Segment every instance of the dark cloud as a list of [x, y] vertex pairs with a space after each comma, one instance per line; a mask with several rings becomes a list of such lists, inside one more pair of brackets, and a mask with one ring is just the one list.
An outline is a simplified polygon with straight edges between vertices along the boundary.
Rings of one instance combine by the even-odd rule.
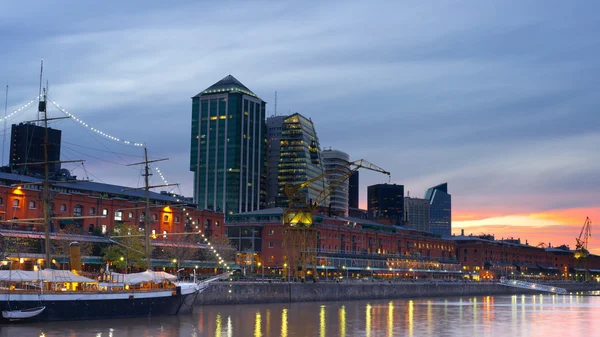
[[[508, 211], [597, 205], [600, 161], [596, 144], [600, 141], [597, 87], [600, 76], [600, 40], [596, 37], [600, 24], [595, 15], [598, 5], [535, 1], [523, 3], [458, 2], [430, 3], [372, 2], [324, 2], [308, 7], [300, 4], [261, 2], [225, 2], [217, 4], [190, 2], [156, 2], [101, 3], [41, 2], [33, 4], [0, 3], [0, 37], [4, 43], [0, 53], [4, 65], [0, 80], [11, 84], [10, 105], [15, 108], [37, 95], [38, 59], [45, 58], [52, 98], [94, 127], [121, 138], [147, 143], [153, 156], [172, 158], [160, 166], [169, 180], [182, 182], [182, 192], [190, 195], [192, 176], [188, 169], [191, 97], [230, 73], [268, 101], [271, 114], [273, 91], [278, 90], [278, 113], [299, 112], [314, 119], [322, 144], [350, 152], [351, 158], [364, 158], [393, 172], [393, 181], [404, 184], [417, 197], [428, 187], [448, 180], [456, 208], [502, 208]], [[75, 125], [61, 122], [65, 141], [103, 150], [87, 151], [86, 170], [106, 182], [125, 183], [136, 179], [137, 172], [121, 165], [110, 169], [107, 161], [126, 162], [114, 153], [140, 155], [139, 149], [120, 146], [93, 136]], [[363, 185], [381, 182], [386, 178], [372, 172], [361, 175]], [[67, 155], [77, 157], [74, 144]]]

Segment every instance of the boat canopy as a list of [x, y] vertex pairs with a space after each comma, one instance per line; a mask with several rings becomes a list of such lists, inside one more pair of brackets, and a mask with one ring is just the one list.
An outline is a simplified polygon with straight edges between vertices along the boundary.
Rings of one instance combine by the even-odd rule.
[[177, 279], [177, 277], [171, 274], [161, 271], [150, 271], [149, 270], [142, 272], [138, 273], [126, 274], [112, 273], [113, 279], [123, 279], [125, 284], [131, 284], [129, 285], [137, 284], [145, 282], [153, 282], [158, 283], [166, 280], [173, 281]]
[[92, 283], [97, 281], [81, 276], [75, 274], [70, 271], [64, 270], [57, 270], [47, 269], [42, 271], [5, 270], [0, 270], [0, 281], [29, 282], [38, 281], [40, 280], [50, 282], [69, 282]]

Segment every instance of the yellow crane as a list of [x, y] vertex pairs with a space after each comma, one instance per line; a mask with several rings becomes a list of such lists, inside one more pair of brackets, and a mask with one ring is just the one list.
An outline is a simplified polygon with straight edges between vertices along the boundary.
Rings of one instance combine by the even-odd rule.
[[589, 279], [589, 272], [587, 263], [589, 254], [588, 247], [589, 238], [591, 237], [591, 220], [587, 216], [579, 236], [576, 240], [576, 249], [574, 255], [575, 259], [581, 261], [585, 272], [584, 276], [586, 281], [590, 280]]
[[[323, 205], [332, 193], [354, 173], [361, 168], [385, 174], [391, 176], [389, 172], [365, 160], [361, 159], [347, 163], [300, 184], [288, 184], [284, 185], [284, 191], [289, 201], [287, 209], [283, 211], [285, 257], [284, 274], [290, 273], [295, 277], [305, 278], [308, 271], [308, 266], [312, 266], [313, 272], [316, 272], [317, 235], [313, 225], [313, 214], [318, 207]], [[308, 190], [314, 190], [318, 196], [313, 200], [307, 200]], [[332, 178], [324, 189], [320, 182], [328, 177]]]

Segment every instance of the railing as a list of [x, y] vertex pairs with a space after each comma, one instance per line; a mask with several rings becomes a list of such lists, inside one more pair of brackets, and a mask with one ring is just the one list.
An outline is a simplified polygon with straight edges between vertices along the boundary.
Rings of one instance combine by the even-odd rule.
[[534, 290], [559, 294], [568, 294], [565, 288], [554, 287], [546, 285], [528, 282], [523, 281], [519, 280], [510, 280], [503, 277], [500, 279], [499, 284], [510, 287], [525, 289]]

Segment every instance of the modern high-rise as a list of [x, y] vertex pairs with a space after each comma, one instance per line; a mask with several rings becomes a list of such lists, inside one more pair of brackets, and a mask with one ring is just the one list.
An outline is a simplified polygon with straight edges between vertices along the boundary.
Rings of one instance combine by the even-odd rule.
[[271, 208], [276, 206], [278, 191], [278, 167], [280, 159], [280, 153], [282, 129], [284, 119], [289, 116], [273, 116], [266, 119], [267, 130], [267, 142], [266, 144], [267, 148], [266, 155], [267, 159], [266, 166], [266, 207]]
[[369, 217], [378, 218], [386, 218], [394, 220], [395, 223], [400, 224], [403, 218], [404, 205], [403, 201], [404, 197], [404, 185], [388, 184], [378, 184], [376, 185], [368, 186], [367, 192], [368, 206], [368, 211]]
[[448, 192], [447, 182], [428, 189], [425, 195], [425, 199], [429, 200], [430, 210], [430, 232], [443, 236], [451, 236], [451, 196]]
[[265, 115], [265, 102], [230, 74], [224, 78], [192, 98], [192, 120], [190, 170], [194, 172], [194, 200], [200, 209], [209, 209], [228, 214], [247, 212], [260, 209], [265, 197], [265, 136], [266, 132]]
[[406, 197], [404, 200], [404, 224], [409, 228], [427, 232], [431, 231], [430, 230], [430, 213], [429, 200], [427, 199], [414, 198]]
[[359, 207], [359, 171], [356, 171], [350, 176], [349, 181], [348, 197], [349, 203], [349, 208], [354, 209], [358, 209]]
[[[327, 149], [321, 152], [323, 160], [323, 164], [325, 171], [327, 174], [327, 182], [330, 188], [335, 188], [330, 195], [329, 207], [331, 215], [346, 217], [348, 216], [349, 208], [349, 179], [344, 179], [340, 184], [339, 182], [349, 170], [348, 166], [349, 156], [347, 153], [337, 150]], [[332, 186], [334, 183], [338, 187]]]
[[[282, 126], [280, 144], [280, 157], [278, 167], [278, 192], [276, 202], [276, 207], [288, 207], [289, 200], [284, 191], [286, 183], [293, 185], [303, 183], [324, 174], [324, 169], [322, 163], [320, 146], [316, 131], [313, 122], [297, 112], [283, 119]], [[306, 188], [301, 191], [303, 197], [307, 202], [312, 203], [317, 202], [319, 191], [327, 188], [326, 178], [319, 179], [311, 184], [311, 188]], [[327, 206], [328, 199], [320, 205]]]
[[[38, 164], [45, 161], [44, 150], [45, 128], [31, 123], [22, 123], [17, 125], [13, 124], [11, 127], [11, 142], [9, 164], [13, 173], [28, 175], [33, 174], [44, 175], [44, 165]], [[48, 128], [48, 161], [55, 162], [49, 165], [49, 174], [52, 175], [56, 173], [60, 170], [61, 130]], [[38, 163], [25, 165], [27, 163]]]

